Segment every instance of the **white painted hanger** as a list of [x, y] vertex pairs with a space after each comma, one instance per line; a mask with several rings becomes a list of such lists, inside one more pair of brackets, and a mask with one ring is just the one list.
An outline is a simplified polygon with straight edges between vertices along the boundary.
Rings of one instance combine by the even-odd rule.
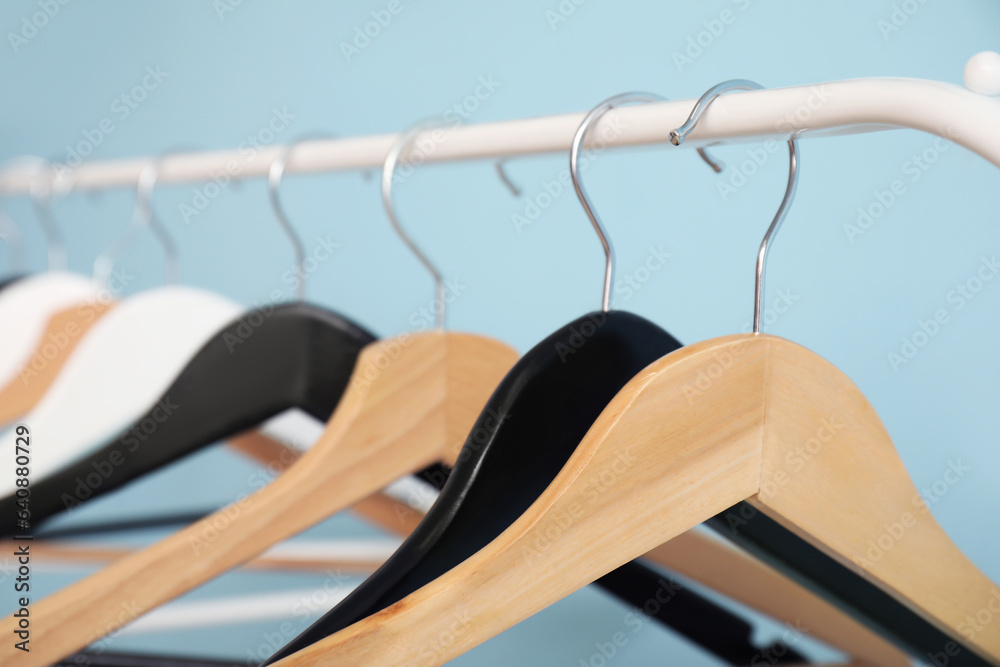
[[56, 313], [77, 304], [96, 302], [100, 295], [100, 289], [88, 278], [63, 271], [49, 271], [41, 274], [26, 277], [0, 291], [0, 322], [5, 323], [0, 329], [0, 386], [5, 386], [16, 378], [24, 364], [28, 363], [52, 316]]
[[[37, 481], [70, 463], [85, 457], [132, 424], [160, 400], [163, 393], [201, 347], [220, 329], [238, 317], [244, 310], [240, 305], [219, 295], [199, 289], [171, 285], [155, 289], [125, 300], [99, 320], [80, 342], [42, 400], [20, 422], [29, 425], [33, 440], [46, 446], [32, 447], [32, 479]], [[168, 271], [173, 272], [176, 265], [173, 246], [153, 215], [150, 199], [156, 178], [156, 163], [151, 163], [140, 176], [135, 219], [138, 226], [153, 227], [168, 253]], [[0, 495], [9, 495], [14, 489], [14, 466], [3, 466], [0, 476]], [[117, 242], [95, 262], [95, 273], [100, 274], [124, 248]], [[12, 457], [15, 439], [11, 433], [0, 434], [0, 452]]]
[[[15, 380], [23, 365], [28, 363], [46, 329], [52, 315], [77, 303], [96, 302], [101, 292], [88, 278], [65, 271], [66, 250], [62, 237], [51, 216], [50, 199], [57, 179], [50, 163], [42, 158], [24, 156], [4, 162], [30, 161], [39, 173], [38, 186], [32, 188], [31, 195], [38, 219], [44, 233], [48, 249], [48, 272], [23, 278], [0, 292], [0, 320], [4, 325], [0, 330], [0, 388]], [[52, 173], [50, 179], [40, 178], [44, 172]], [[4, 215], [10, 226], [14, 222]]]

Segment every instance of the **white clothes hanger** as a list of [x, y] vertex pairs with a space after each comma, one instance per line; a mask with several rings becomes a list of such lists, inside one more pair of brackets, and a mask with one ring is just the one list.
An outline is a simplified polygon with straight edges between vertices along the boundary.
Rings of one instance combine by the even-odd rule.
[[[219, 295], [197, 288], [167, 285], [127, 299], [103, 316], [81, 341], [46, 394], [21, 422], [30, 426], [32, 436], [47, 446], [32, 449], [32, 476], [35, 481], [89, 454], [133, 423], [158, 402], [176, 376], [211, 336], [246, 310], [238, 304]], [[176, 275], [176, 251], [154, 215], [150, 202], [159, 163], [152, 162], [143, 170], [138, 183], [135, 219], [137, 228], [153, 228], [168, 254], [168, 277]], [[112, 245], [95, 263], [95, 278], [101, 277], [125, 248], [121, 242]], [[14, 489], [13, 467], [4, 466], [0, 476], [0, 495], [9, 495]], [[0, 449], [13, 457], [14, 436], [5, 432]], [[126, 242], [135, 237], [133, 228]]]
[[[6, 323], [0, 330], [0, 388], [14, 380], [37, 346], [52, 315], [73, 305], [96, 301], [100, 296], [100, 289], [85, 277], [65, 271], [66, 253], [62, 237], [52, 219], [49, 204], [56, 178], [53, 170], [52, 177], [43, 187], [40, 182], [30, 193], [47, 242], [49, 266], [48, 272], [26, 277], [0, 291], [0, 322]], [[30, 160], [41, 171], [50, 169], [51, 165], [42, 158], [25, 156], [13, 160], [22, 161]]]

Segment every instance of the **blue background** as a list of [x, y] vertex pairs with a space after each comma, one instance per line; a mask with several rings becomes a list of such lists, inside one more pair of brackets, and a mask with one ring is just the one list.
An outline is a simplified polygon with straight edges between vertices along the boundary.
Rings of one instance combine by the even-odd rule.
[[[119, 2], [70, 2], [15, 51], [8, 35], [0, 47], [0, 74], [7, 90], [0, 112], [0, 158], [29, 153], [60, 160], [106, 117], [114, 124], [89, 157], [93, 160], [153, 156], [172, 149], [232, 149], [266, 127], [276, 108], [295, 116], [273, 140], [279, 144], [316, 131], [348, 136], [397, 131], [422, 118], [439, 117], [474, 92], [481, 76], [500, 84], [465, 121], [475, 123], [584, 110], [613, 94], [635, 89], [690, 99], [722, 79], [749, 78], [771, 87], [867, 76], [919, 77], [960, 83], [965, 60], [981, 50], [1000, 50], [1000, 4], [986, 0], [920, 3], [899, 30], [884, 30], [896, 4], [887, 0], [816, 3], [602, 1], [562, 4], [574, 11], [554, 24], [559, 2], [462, 3], [403, 0], [391, 22], [348, 62], [340, 46], [389, 2], [242, 2], [223, 11], [210, 1]], [[796, 300], [767, 330], [815, 350], [847, 373], [876, 406], [918, 488], [930, 488], [957, 461], [971, 469], [930, 507], [955, 542], [993, 581], [999, 581], [1000, 450], [996, 434], [1000, 281], [991, 281], [959, 311], [947, 295], [1000, 249], [1000, 177], [994, 167], [961, 147], [935, 148], [934, 136], [901, 131], [804, 141], [799, 195], [769, 260], [768, 299], [782, 290]], [[518, 229], [513, 220], [567, 164], [567, 155], [512, 159], [506, 169], [525, 194], [518, 200], [499, 182], [489, 162], [423, 167], [396, 192], [400, 218], [446, 274], [467, 286], [449, 309], [449, 328], [487, 334], [525, 350], [552, 330], [600, 303], [601, 251], [572, 192], [563, 192], [528, 226]], [[735, 192], [719, 193], [733, 172], [714, 175], [690, 152], [656, 148], [604, 154], [584, 177], [617, 248], [619, 276], [649, 277], [629, 298], [619, 290], [613, 305], [647, 316], [687, 343], [741, 330], [752, 318], [752, 268], [757, 245], [780, 198], [788, 167], [783, 153], [775, 153]], [[343, 173], [287, 177], [282, 189], [289, 214], [311, 253], [329, 233], [340, 248], [310, 276], [307, 296], [388, 336], [408, 329], [433, 296], [430, 279], [392, 233], [379, 201], [377, 178]], [[213, 290], [249, 305], [283, 289], [293, 259], [271, 213], [261, 179], [227, 187], [186, 222], [179, 207], [196, 197], [193, 185], [158, 187], [155, 206], [181, 248], [181, 282]], [[626, 608], [585, 590], [459, 659], [458, 664], [582, 664], [621, 627]], [[94, 505], [90, 516], [221, 505], [244, 491], [252, 465], [218, 447]], [[73, 270], [89, 273], [95, 256], [128, 228], [133, 192], [118, 190], [93, 195], [73, 194], [55, 207]], [[241, 657], [278, 623], [268, 622], [118, 639], [114, 647]], [[667, 633], [649, 626], [612, 660], [617, 664], [716, 664]], [[154, 241], [144, 238], [121, 262], [134, 277], [125, 295], [163, 283], [163, 258]], [[310, 577], [237, 573], [192, 596], [316, 586]], [[952, 318], [910, 362], [894, 369], [886, 358], [942, 307]], [[27, 201], [13, 197], [3, 203], [23, 229], [30, 269], [45, 269], [45, 246]], [[874, 224], [851, 242], [844, 228], [898, 179], [906, 189]], [[678, 65], [675, 58], [726, 8], [736, 17], [690, 62]], [[140, 83], [148, 66], [168, 74], [124, 119], [116, 99]], [[19, 0], [0, 6], [0, 28], [15, 33], [39, 5]], [[347, 517], [320, 528], [326, 535], [367, 535], [374, 531]], [[752, 145], [715, 149], [732, 170], [748, 159]], [[643, 274], [652, 247], [671, 256], [662, 269]], [[53, 572], [44, 585], [54, 589], [83, 572]], [[926, 170], [913, 170], [913, 157], [935, 158]]]

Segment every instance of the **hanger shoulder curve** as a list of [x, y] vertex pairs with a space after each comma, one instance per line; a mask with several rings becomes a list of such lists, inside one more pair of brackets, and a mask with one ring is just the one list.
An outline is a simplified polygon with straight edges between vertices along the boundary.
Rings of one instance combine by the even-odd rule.
[[[650, 366], [626, 386], [605, 409], [552, 484], [508, 530], [470, 558], [401, 601], [274, 664], [282, 667], [326, 664], [333, 657], [342, 665], [405, 664], [439, 665], [455, 657], [581, 587], [757, 491], [760, 466], [760, 426], [763, 422], [763, 402], [750, 391], [715, 392], [711, 399], [690, 407], [682, 391], [663, 380], [663, 374], [686, 379], [685, 369], [697, 370], [696, 363], [709, 352], [704, 343], [679, 349]], [[732, 368], [744, 389], [749, 382], [760, 393], [766, 356], [760, 352], [753, 361]], [[736, 403], [745, 420], [716, 420], [725, 403]], [[654, 428], [663, 422], [662, 415], [678, 415], [684, 424], [670, 429]], [[709, 491], [719, 496], [710, 503], [704, 500]], [[665, 438], [662, 430], [674, 431], [672, 439]], [[622, 545], [611, 551], [608, 544]]]
[[0, 319], [5, 325], [0, 331], [0, 384], [5, 385], [17, 379], [20, 368], [29, 358], [33, 349], [40, 340], [49, 317], [58, 311], [73, 305], [96, 301], [100, 295], [99, 290], [90, 280], [78, 275], [62, 271], [51, 271], [19, 279], [0, 291]]
[[[18, 657], [23, 667], [44, 666], [88, 645], [106, 626], [106, 620], [120, 613], [123, 600], [146, 612], [248, 560], [272, 546], [381, 489], [389, 483], [444, 456], [456, 444], [447, 442], [447, 424], [463, 421], [467, 431], [479, 415], [482, 404], [462, 415], [459, 406], [472, 406], [477, 395], [483, 404], [517, 357], [516, 351], [496, 341], [479, 345], [466, 340], [468, 334], [431, 332], [375, 342], [362, 350], [348, 388], [319, 441], [282, 474], [265, 487], [148, 548], [130, 556], [36, 603], [33, 608], [33, 639], [38, 640], [30, 655]], [[457, 371], [446, 373], [446, 362], [462, 365], [462, 357], [468, 362], [495, 375], [475, 378]], [[463, 401], [452, 403], [449, 395], [458, 390], [465, 392]], [[0, 663], [13, 650], [9, 645], [0, 646]], [[0, 632], [11, 630], [10, 619], [0, 620]], [[449, 377], [464, 379], [449, 388]]]
[[[328, 419], [348, 383], [360, 350], [375, 340], [373, 336], [337, 313], [299, 302], [244, 313], [215, 332], [183, 366], [160, 396], [127, 428], [119, 430], [112, 439], [33, 484], [32, 515], [36, 525], [58, 513], [112, 491], [197, 450], [245, 431], [288, 409], [297, 408], [315, 418]], [[5, 515], [15, 517], [10, 497], [0, 499], [0, 532], [11, 529]], [[102, 470], [97, 484], [79, 484], [97, 469]]]
[[39, 402], [61, 371], [65, 363], [80, 341], [97, 321], [101, 317], [113, 307], [114, 302], [95, 301], [67, 307], [51, 316], [33, 351], [29, 356], [16, 377], [0, 390], [0, 425], [6, 424], [27, 413]]
[[[552, 486], [507, 532], [471, 558], [398, 603], [276, 664], [284, 666], [322, 665], [331, 655], [347, 666], [407, 660], [423, 665], [441, 665], [616, 567], [748, 497], [789, 522], [800, 522], [792, 528], [840, 559], [852, 562], [851, 555], [884, 530], [883, 520], [898, 521], [898, 503], [909, 502], [915, 492], [879, 420], [859, 390], [837, 369], [803, 347], [769, 336], [734, 335], [707, 341], [677, 351], [653, 364], [626, 387], [607, 408]], [[885, 566], [865, 572], [918, 606], [930, 602], [943, 579], [956, 584], [951, 604], [920, 610], [942, 628], [956, 630], [967, 615], [985, 606], [995, 585], [979, 573], [940, 571], [938, 563], [970, 566], [936, 523], [926, 521], [914, 541], [900, 541], [891, 563], [902, 570], [890, 574]], [[846, 426], [831, 434], [822, 450], [838, 463], [812, 466], [810, 475], [774, 475], [780, 461], [824, 425], [829, 414], [843, 415]], [[823, 525], [845, 497], [872, 498], [863, 475], [850, 474], [859, 466], [869, 475], [895, 477], [893, 484], [875, 483], [874, 488], [886, 495], [885, 504], [858, 503], [865, 520], [856, 521], [857, 510], [844, 512], [847, 518], [824, 531]], [[1000, 632], [963, 637], [995, 662], [1000, 662]], [[909, 545], [934, 544], [951, 554], [943, 561], [928, 561], [925, 554]], [[593, 547], [595, 534], [620, 546], [614, 554]], [[796, 501], [825, 508], [823, 515], [795, 510]], [[880, 470], [869, 463], [895, 459], [895, 467]], [[771, 483], [781, 485], [778, 495], [762, 493]], [[446, 635], [455, 639], [447, 645], [436, 640]], [[844, 532], [859, 531], [848, 540]], [[959, 606], [964, 617], [953, 615]]]
[[[823, 358], [788, 340], [771, 337], [769, 388], [760, 491], [749, 504], [900, 599], [941, 628], [953, 630], [971, 645], [1000, 664], [1000, 627], [977, 630], [976, 617], [981, 610], [995, 608], [1000, 618], [1000, 587], [983, 574], [952, 541], [934, 517], [914, 483], [875, 410], [851, 380]], [[811, 400], [801, 400], [802, 391], [809, 392]]]
[[[82, 458], [126, 427], [158, 400], [165, 389], [184, 365], [212, 335], [242, 310], [237, 304], [212, 293], [190, 288], [170, 287], [146, 292], [121, 302], [92, 326], [87, 336], [83, 337], [44, 397], [25, 418], [37, 440], [47, 443], [47, 447], [33, 452], [32, 463], [33, 481], [39, 481], [69, 463]], [[0, 495], [9, 496], [15, 489], [12, 467], [0, 468]], [[0, 441], [0, 450], [13, 440]]]

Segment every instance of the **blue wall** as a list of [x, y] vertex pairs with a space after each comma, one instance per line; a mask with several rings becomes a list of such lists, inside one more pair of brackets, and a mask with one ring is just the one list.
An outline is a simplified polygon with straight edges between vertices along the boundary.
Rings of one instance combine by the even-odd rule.
[[[31, 152], [64, 162], [79, 143], [95, 143], [90, 160], [147, 156], [178, 148], [223, 149], [258, 140], [282, 143], [312, 132], [352, 135], [392, 132], [428, 117], [474, 123], [583, 110], [612, 94], [635, 89], [688, 99], [724, 78], [749, 78], [771, 87], [867, 76], [921, 77], [960, 83], [964, 62], [979, 50], [1000, 50], [1000, 4], [986, 0], [827, 3], [576, 1], [481, 3], [366, 0], [358, 3], [213, 1], [62, 3], [41, 29], [26, 28], [45, 1], [15, 0], [0, 7], [0, 74], [7, 90], [0, 111], [0, 158]], [[995, 581], [1000, 581], [1000, 539], [992, 513], [1000, 508], [1000, 453], [996, 432], [1000, 280], [989, 281], [969, 300], [954, 291], [1000, 251], [1000, 174], [980, 157], [918, 132], [902, 131], [804, 142], [799, 195], [770, 258], [767, 299], [792, 303], [768, 330], [811, 348], [840, 367], [859, 385], [880, 413], [917, 485], [935, 495], [930, 507], [957, 544]], [[689, 152], [649, 149], [604, 155], [586, 174], [587, 185], [618, 249], [619, 277], [646, 281], [616, 289], [615, 305], [653, 319], [686, 343], [739, 331], [752, 317], [752, 268], [757, 244], [780, 198], [787, 164], [783, 154], [769, 155], [747, 182], [731, 189], [733, 172], [714, 175]], [[486, 162], [421, 168], [396, 194], [401, 218], [446, 274], [464, 286], [449, 310], [450, 328], [489, 334], [524, 350], [556, 327], [598, 305], [602, 266], [601, 251], [573, 194], [563, 191], [527, 226], [515, 224], [566, 164], [566, 155], [509, 161], [508, 173], [524, 190], [524, 199], [512, 198]], [[309, 278], [308, 296], [388, 336], [418, 325], [432, 295], [431, 281], [391, 232], [380, 206], [377, 178], [348, 173], [289, 177], [283, 186], [287, 208], [312, 253], [328, 235], [339, 247]], [[271, 214], [260, 180], [214, 191], [188, 185], [157, 188], [156, 207], [180, 245], [182, 282], [218, 291], [248, 305], [287, 288], [292, 256]], [[478, 649], [464, 664], [581, 664], [621, 626], [623, 610], [588, 590]], [[170, 508], [221, 504], [244, 490], [248, 464], [217, 448], [128, 493], [135, 503]], [[127, 229], [133, 194], [72, 195], [56, 207], [74, 271], [88, 272], [97, 253]], [[241, 656], [268, 631], [266, 625], [119, 640], [118, 646]], [[658, 629], [649, 629], [613, 659], [619, 664], [644, 664], [667, 651], [681, 651], [669, 664], [715, 664]], [[147, 238], [124, 258], [129, 294], [162, 283], [163, 255]], [[888, 357], [941, 308], [950, 318], [912, 359], [893, 368]], [[24, 230], [31, 268], [44, 269], [45, 247], [26, 201], [3, 202]], [[851, 236], [847, 228], [896, 181], [900, 193], [863, 234]], [[279, 590], [288, 583], [279, 577], [235, 575], [225, 590]], [[715, 150], [733, 168], [753, 158], [754, 145]], [[391, 20], [362, 47], [346, 48], [368, 21]], [[94, 513], [128, 512], [119, 496], [95, 506]], [[329, 531], [361, 534], [367, 529], [344, 520]], [[644, 272], [647, 260], [669, 254], [659, 270]], [[943, 480], [956, 465], [966, 471], [952, 484]]]

